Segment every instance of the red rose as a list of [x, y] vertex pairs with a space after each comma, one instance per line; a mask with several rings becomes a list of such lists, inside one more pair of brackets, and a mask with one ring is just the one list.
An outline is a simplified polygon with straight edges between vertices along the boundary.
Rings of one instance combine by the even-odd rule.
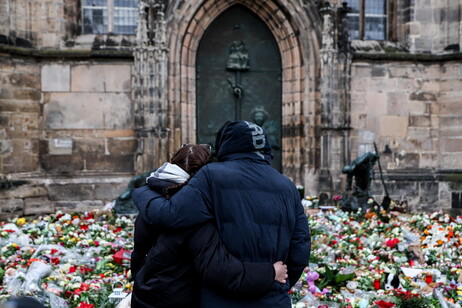
[[395, 306], [395, 304], [390, 302], [387, 302], [383, 300], [379, 300], [381, 301], [377, 301], [373, 303], [375, 304], [380, 308], [390, 308]]
[[79, 306], [75, 307], [78, 308], [94, 308], [94, 304], [89, 304], [84, 302], [80, 302]]

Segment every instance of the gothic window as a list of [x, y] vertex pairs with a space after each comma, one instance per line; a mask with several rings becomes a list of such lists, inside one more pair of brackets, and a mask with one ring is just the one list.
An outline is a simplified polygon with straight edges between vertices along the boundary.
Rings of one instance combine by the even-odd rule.
[[82, 0], [83, 32], [85, 34], [104, 34], [108, 33], [121, 34], [135, 34], [137, 24], [138, 12], [138, 0]]
[[387, 5], [388, 0], [346, 0], [351, 10], [348, 14], [350, 39], [371, 40], [387, 40], [387, 26], [388, 22]]

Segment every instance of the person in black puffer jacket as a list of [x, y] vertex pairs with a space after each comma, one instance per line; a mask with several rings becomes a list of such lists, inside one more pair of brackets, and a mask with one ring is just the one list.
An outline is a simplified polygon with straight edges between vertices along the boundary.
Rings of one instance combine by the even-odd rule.
[[162, 195], [146, 188], [138, 188], [133, 193], [133, 201], [144, 220], [164, 229], [175, 229], [189, 227], [211, 221], [215, 222], [221, 239], [230, 253], [243, 262], [265, 262], [272, 263], [281, 259], [288, 266], [288, 281], [284, 284], [274, 284], [272, 289], [255, 299], [228, 298], [205, 283], [201, 283], [201, 294], [200, 299], [202, 308], [288, 308], [292, 306], [288, 291], [298, 280], [310, 257], [310, 236], [307, 217], [302, 206], [299, 193], [292, 181], [271, 167], [271, 149], [267, 137], [262, 128], [253, 123], [245, 121], [232, 121], [224, 124], [217, 134], [215, 148], [218, 161], [202, 167], [179, 192], [169, 199], [165, 199]]
[[[132, 307], [156, 308], [199, 307], [200, 281], [203, 281], [218, 293], [229, 294], [235, 297], [244, 298], [260, 296], [269, 290], [275, 278], [284, 283], [286, 275], [286, 267], [280, 261], [273, 265], [269, 263], [255, 263], [241, 262], [229, 254], [220, 239], [214, 223], [210, 222], [182, 230], [163, 231], [145, 222], [138, 216], [135, 222], [134, 249], [132, 253], [131, 268], [134, 285], [131, 301]], [[209, 161], [211, 156], [208, 148], [201, 145], [184, 145], [172, 158], [170, 163], [166, 163], [153, 173], [147, 180], [149, 188], [169, 198], [178, 191], [187, 183], [187, 179]]]

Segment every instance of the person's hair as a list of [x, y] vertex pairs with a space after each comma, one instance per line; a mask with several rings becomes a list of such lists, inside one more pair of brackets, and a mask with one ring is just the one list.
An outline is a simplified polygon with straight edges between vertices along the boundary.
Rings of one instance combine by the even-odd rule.
[[170, 163], [177, 165], [190, 175], [189, 179], [185, 182], [180, 184], [169, 187], [166, 191], [166, 197], [167, 199], [171, 197], [190, 181], [188, 180], [203, 166], [211, 161], [212, 156], [210, 152], [210, 148], [204, 145], [194, 144], [186, 144], [178, 150], [171, 158]]

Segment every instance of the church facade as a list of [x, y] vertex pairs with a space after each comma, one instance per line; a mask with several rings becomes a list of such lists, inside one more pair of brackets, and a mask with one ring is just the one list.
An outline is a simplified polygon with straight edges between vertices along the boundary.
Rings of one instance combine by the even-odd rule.
[[[312, 195], [325, 191], [332, 196], [344, 192], [346, 178], [341, 169], [363, 154], [377, 150], [388, 193], [393, 200], [406, 200], [413, 210], [462, 208], [462, 4], [457, 1], [429, 0], [349, 0], [345, 2], [304, 0], [169, 0], [0, 0], [0, 217], [100, 208], [123, 192], [132, 177], [160, 165], [183, 143], [214, 143], [214, 134], [225, 121], [239, 119], [256, 122], [267, 131], [274, 156], [273, 165]], [[385, 193], [376, 165], [372, 194], [380, 201]]]

